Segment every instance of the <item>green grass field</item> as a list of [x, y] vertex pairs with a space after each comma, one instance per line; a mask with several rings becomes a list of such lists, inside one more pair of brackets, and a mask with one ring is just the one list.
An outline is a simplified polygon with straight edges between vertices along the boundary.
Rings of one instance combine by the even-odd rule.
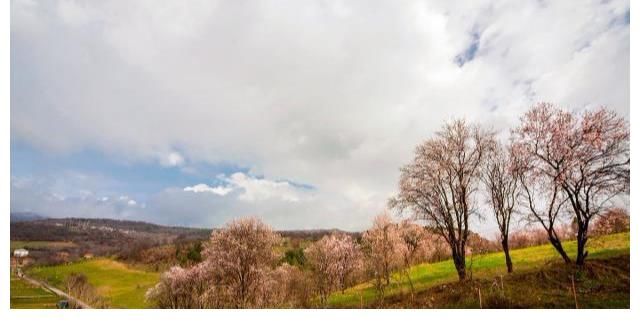
[[[416, 265], [409, 270], [409, 274], [413, 282], [416, 292], [422, 291], [438, 285], [458, 281], [457, 275], [452, 260], [435, 263]], [[515, 273], [523, 273], [544, 266], [548, 263], [561, 260], [554, 248], [550, 244], [510, 251], [511, 252]], [[620, 233], [591, 239], [588, 244], [589, 259], [598, 259], [609, 258], [629, 254], [630, 246], [630, 233]], [[329, 300], [329, 307], [357, 307], [370, 305], [376, 301], [376, 292], [371, 282], [366, 282], [346, 290], [344, 294], [339, 292], [332, 294]], [[507, 274], [504, 262], [504, 256], [503, 252], [498, 252], [474, 257], [471, 265], [471, 259], [467, 257], [468, 276], [472, 270], [474, 279], [486, 279]], [[385, 292], [385, 297], [409, 293], [410, 287], [405, 276], [395, 273], [390, 285]], [[568, 254], [573, 258], [576, 252], [576, 241], [566, 241], [563, 245]]]
[[72, 273], [83, 273], [88, 279], [89, 283], [97, 289], [98, 294], [106, 298], [110, 308], [144, 308], [148, 307], [144, 299], [144, 296], [147, 290], [155, 285], [159, 280], [159, 273], [149, 272], [131, 268], [124, 264], [110, 259], [100, 258], [98, 259], [86, 260], [65, 265], [39, 267], [31, 268], [27, 273], [35, 278], [41, 279], [58, 288], [64, 289], [64, 283], [67, 276]]
[[41, 287], [35, 286], [16, 277], [12, 274], [10, 278], [10, 309], [49, 309], [56, 308], [56, 303], [61, 299], [52, 292]]
[[21, 241], [18, 240], [14, 241], [10, 241], [10, 250], [12, 251], [19, 248], [36, 249], [56, 249], [71, 248], [76, 247], [75, 243], [68, 241]]

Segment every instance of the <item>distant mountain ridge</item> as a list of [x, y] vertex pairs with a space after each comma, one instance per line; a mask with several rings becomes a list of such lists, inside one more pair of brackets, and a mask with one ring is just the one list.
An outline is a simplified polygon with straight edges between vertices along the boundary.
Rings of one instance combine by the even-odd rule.
[[142, 238], [152, 238], [165, 240], [180, 237], [186, 237], [194, 239], [207, 238], [212, 230], [208, 229], [165, 226], [141, 221], [121, 220], [97, 218], [41, 218], [18, 221], [12, 221], [10, 227], [10, 235], [12, 240], [40, 240], [47, 241], [70, 240], [91, 240], [95, 238], [114, 240]]
[[[49, 218], [33, 213], [11, 213], [12, 218], [10, 228], [10, 235], [12, 240], [39, 240], [48, 241], [86, 239], [98, 235], [102, 238], [108, 237], [117, 239], [125, 236], [129, 239], [139, 237], [149, 238], [150, 236], [168, 238], [207, 239], [214, 229], [208, 228], [196, 228], [162, 225], [143, 221], [101, 218], [77, 218], [73, 217], [63, 218]], [[349, 232], [337, 229], [308, 229], [304, 230], [274, 230], [284, 237], [308, 238], [314, 240], [331, 233], [343, 233], [358, 237], [361, 232]]]
[[10, 215], [10, 222], [26, 221], [43, 219], [46, 217], [39, 214], [32, 212], [11, 212]]

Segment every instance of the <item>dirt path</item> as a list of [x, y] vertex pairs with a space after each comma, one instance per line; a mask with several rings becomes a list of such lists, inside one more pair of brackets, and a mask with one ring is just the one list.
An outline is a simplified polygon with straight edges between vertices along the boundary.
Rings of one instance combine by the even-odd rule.
[[65, 298], [69, 301], [72, 302], [80, 308], [85, 309], [91, 309], [92, 307], [86, 303], [74, 297], [69, 295], [61, 290], [49, 285], [46, 283], [29, 277], [23, 274], [21, 278], [28, 282], [35, 285], [43, 287], [51, 291], [57, 295], [61, 297]]

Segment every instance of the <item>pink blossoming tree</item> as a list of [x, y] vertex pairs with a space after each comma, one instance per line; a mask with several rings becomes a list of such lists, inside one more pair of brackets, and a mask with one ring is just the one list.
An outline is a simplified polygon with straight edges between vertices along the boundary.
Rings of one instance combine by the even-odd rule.
[[483, 163], [493, 144], [493, 135], [476, 126], [467, 124], [464, 120], [457, 120], [445, 125], [433, 138], [424, 142], [416, 148], [413, 162], [402, 168], [398, 195], [390, 200], [390, 206], [400, 211], [409, 210], [413, 213], [413, 218], [425, 220], [428, 226], [432, 228], [445, 239], [450, 248], [452, 257], [460, 280], [466, 279], [465, 253], [471, 218], [475, 211], [475, 198]]
[[484, 184], [487, 195], [490, 200], [491, 208], [499, 230], [500, 237], [500, 241], [505, 257], [505, 262], [508, 273], [512, 273], [513, 267], [509, 251], [509, 234], [512, 218], [516, 209], [518, 197], [520, 190], [518, 177], [511, 169], [512, 166], [508, 152], [500, 143], [496, 142], [486, 161], [481, 178]]
[[589, 225], [591, 220], [611, 205], [610, 201], [616, 196], [629, 191], [630, 158], [629, 143], [629, 128], [627, 122], [614, 112], [604, 108], [583, 112], [579, 114], [573, 113], [548, 103], [541, 103], [536, 105], [523, 116], [520, 126], [512, 132], [514, 156], [519, 159], [520, 169], [524, 169], [528, 183], [544, 184], [543, 188], [557, 206], [566, 204], [574, 217], [577, 225], [577, 249], [576, 264], [583, 265], [588, 254], [585, 248], [589, 235]]
[[250, 217], [234, 220], [227, 224], [223, 230], [213, 230], [210, 241], [206, 244], [203, 254], [211, 269], [220, 280], [221, 285], [228, 287], [235, 307], [242, 308], [256, 306], [258, 295], [259, 283], [264, 280], [264, 276], [268, 274], [269, 270], [275, 267], [279, 256], [274, 251], [274, 246], [280, 243], [281, 238], [278, 234], [272, 231], [270, 227], [263, 223], [257, 218]]
[[386, 212], [375, 217], [373, 227], [365, 232], [362, 237], [363, 251], [365, 255], [368, 270], [375, 280], [375, 284], [378, 295], [381, 301], [384, 294], [385, 287], [389, 285], [390, 281], [391, 273], [402, 266], [403, 262], [403, 250], [404, 244], [399, 232], [397, 223], [392, 222], [391, 218]]
[[305, 256], [309, 263], [317, 290], [322, 304], [326, 304], [329, 294], [336, 289], [343, 291], [352, 281], [356, 276], [362, 267], [362, 259], [361, 252], [357, 244], [350, 235], [334, 233], [325, 236], [308, 247], [305, 251]]

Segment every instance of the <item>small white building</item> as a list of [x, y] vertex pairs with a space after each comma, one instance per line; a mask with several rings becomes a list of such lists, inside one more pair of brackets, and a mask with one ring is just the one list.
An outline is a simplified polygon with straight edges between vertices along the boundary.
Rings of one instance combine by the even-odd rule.
[[14, 250], [13, 255], [15, 257], [20, 257], [18, 258], [26, 257], [29, 255], [29, 251], [25, 249], [21, 248]]

